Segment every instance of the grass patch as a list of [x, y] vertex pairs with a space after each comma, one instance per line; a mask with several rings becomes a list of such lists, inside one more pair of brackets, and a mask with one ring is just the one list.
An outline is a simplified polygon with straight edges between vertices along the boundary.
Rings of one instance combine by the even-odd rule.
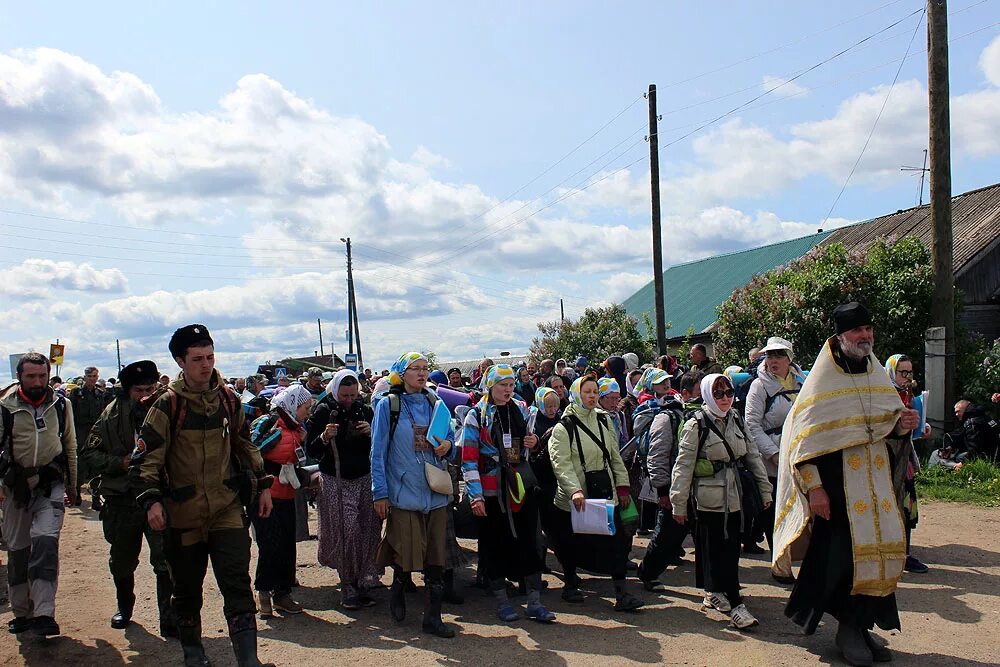
[[1000, 506], [1000, 467], [987, 461], [974, 461], [964, 465], [961, 470], [954, 471], [941, 467], [922, 470], [916, 477], [918, 496], [923, 499], [957, 502], [967, 502], [992, 507]]

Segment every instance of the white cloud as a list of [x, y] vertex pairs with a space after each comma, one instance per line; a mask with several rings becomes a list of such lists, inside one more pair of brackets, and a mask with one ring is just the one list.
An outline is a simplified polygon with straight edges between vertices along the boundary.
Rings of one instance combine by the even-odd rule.
[[761, 90], [765, 92], [773, 91], [780, 96], [804, 95], [808, 93], [808, 89], [792, 81], [773, 75], [764, 75], [762, 78]]
[[605, 288], [603, 295], [605, 301], [612, 303], [620, 302], [627, 298], [643, 287], [652, 280], [653, 273], [650, 260], [650, 271], [645, 273], [617, 272], [601, 281]]
[[1000, 35], [997, 35], [983, 51], [979, 60], [979, 64], [986, 78], [993, 86], [1000, 87]]
[[109, 294], [126, 292], [129, 284], [124, 274], [118, 269], [98, 269], [87, 263], [78, 264], [71, 262], [42, 259], [28, 259], [19, 264], [3, 269], [3, 279], [0, 283], [0, 294], [19, 299], [42, 298], [51, 295], [52, 290], [60, 290]]

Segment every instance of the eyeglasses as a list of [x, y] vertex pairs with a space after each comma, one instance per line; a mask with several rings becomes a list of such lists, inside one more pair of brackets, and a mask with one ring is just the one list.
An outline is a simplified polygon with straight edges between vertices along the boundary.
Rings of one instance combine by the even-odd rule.
[[913, 377], [913, 373], [914, 374], [912, 370], [906, 371], [908, 370], [897, 370], [896, 373], [905, 378], [909, 378]]
[[716, 390], [712, 392], [713, 399], [720, 400], [726, 398], [733, 398], [735, 395], [735, 391], [732, 389], [725, 390]]

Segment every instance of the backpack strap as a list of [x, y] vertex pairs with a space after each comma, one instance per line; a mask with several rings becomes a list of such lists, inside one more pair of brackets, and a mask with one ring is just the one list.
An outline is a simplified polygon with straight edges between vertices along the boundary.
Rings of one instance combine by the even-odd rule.
[[[797, 396], [801, 389], [790, 389], [788, 390], [782, 390], [773, 395], [767, 395], [765, 401], [765, 407], [764, 414], [769, 412], [775, 401], [780, 397], [786, 397]], [[794, 398], [789, 399], [794, 401]]]
[[[389, 432], [388, 443], [391, 444], [399, 422], [401, 410], [401, 392], [392, 390], [385, 396], [389, 403]], [[429, 402], [433, 416], [433, 410], [436, 404], [439, 399], [434, 393], [424, 390], [424, 394]]]
[[8, 448], [12, 447], [13, 441], [13, 436], [14, 416], [12, 412], [5, 407], [0, 406], [0, 415], [2, 415], [2, 421], [4, 432], [3, 439], [0, 443], [0, 449]]

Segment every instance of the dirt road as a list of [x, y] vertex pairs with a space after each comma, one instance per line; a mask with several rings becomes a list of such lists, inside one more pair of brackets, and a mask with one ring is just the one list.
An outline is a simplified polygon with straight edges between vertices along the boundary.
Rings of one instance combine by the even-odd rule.
[[[283, 665], [466, 665], [473, 666], [678, 664], [683, 665], [787, 665], [840, 664], [833, 646], [833, 624], [824, 625], [813, 637], [804, 637], [781, 613], [788, 590], [771, 581], [764, 559], [743, 559], [742, 573], [749, 606], [762, 622], [755, 632], [743, 634], [730, 630], [723, 615], [701, 611], [699, 591], [693, 587], [693, 555], [683, 567], [668, 571], [663, 578], [670, 590], [665, 596], [644, 595], [648, 605], [637, 615], [614, 614], [610, 581], [596, 578], [583, 579], [589, 598], [584, 606], [564, 604], [558, 597], [559, 579], [546, 576], [553, 590], [545, 600], [559, 616], [559, 624], [545, 626], [525, 621], [503, 626], [495, 618], [491, 601], [479, 590], [466, 588], [467, 604], [446, 609], [445, 621], [458, 625], [461, 635], [449, 641], [419, 633], [420, 593], [409, 596], [410, 616], [400, 627], [388, 618], [386, 589], [377, 591], [379, 606], [359, 612], [343, 612], [338, 606], [339, 590], [334, 572], [316, 565], [315, 542], [300, 543], [297, 597], [307, 609], [304, 615], [260, 621], [261, 658]], [[888, 638], [896, 654], [895, 665], [997, 665], [1000, 640], [1000, 510], [945, 503], [923, 505], [921, 523], [915, 534], [915, 553], [932, 567], [927, 575], [906, 575], [898, 595], [904, 633]], [[61, 572], [56, 615], [65, 635], [47, 640], [0, 634], [0, 665], [181, 665], [180, 645], [157, 637], [151, 573], [147, 562], [140, 563], [135, 621], [125, 632], [111, 629], [108, 623], [115, 610], [113, 589], [107, 569], [107, 547], [93, 511], [73, 509], [68, 514], [61, 545]], [[207, 581], [203, 619], [206, 649], [215, 666], [234, 664], [221, 610], [221, 599], [211, 573]], [[473, 564], [460, 573], [466, 585], [475, 577]], [[9, 620], [9, 606], [2, 607], [0, 619]], [[643, 540], [632, 556], [642, 557]]]

